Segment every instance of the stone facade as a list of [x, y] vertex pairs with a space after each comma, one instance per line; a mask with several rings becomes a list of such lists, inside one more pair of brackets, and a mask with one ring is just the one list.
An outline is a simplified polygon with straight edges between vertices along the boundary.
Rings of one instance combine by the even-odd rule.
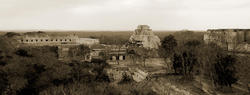
[[99, 39], [85, 38], [78, 38], [76, 41], [77, 44], [83, 44], [89, 46], [95, 45], [96, 44], [100, 44], [100, 43]]
[[148, 48], [153, 49], [158, 49], [160, 44], [160, 40], [158, 36], [154, 35], [152, 31], [148, 25], [139, 25], [135, 31], [132, 35], [129, 40], [131, 44], [136, 46]]
[[58, 59], [61, 60], [68, 58], [69, 58], [69, 51], [70, 47], [67, 46], [67, 47], [58, 46], [58, 50], [57, 51], [58, 55]]
[[50, 46], [67, 45], [81, 45], [81, 44], [89, 46], [96, 44], [100, 44], [99, 39], [83, 38], [79, 38], [79, 37], [75, 35], [63, 36], [51, 36], [44, 34], [38, 34], [36, 35], [31, 35], [33, 36], [27, 35], [25, 35], [21, 36], [18, 40], [21, 44], [27, 45], [40, 46]]
[[230, 51], [235, 50], [245, 52], [250, 52], [249, 41], [250, 43], [250, 29], [210, 29], [212, 30], [208, 30], [204, 35], [204, 39], [205, 43], [211, 43], [211, 42], [215, 43], [225, 49]]
[[19, 42], [26, 45], [30, 45], [43, 46], [47, 45], [50, 46], [65, 44], [78, 44], [76, 43], [78, 39], [78, 37], [77, 36], [73, 36], [73, 35], [61, 37], [59, 36], [54, 36], [52, 37], [47, 35], [43, 36], [31, 36], [25, 35], [19, 39]]
[[119, 61], [126, 60], [127, 58], [127, 49], [126, 47], [122, 47], [118, 48], [117, 46], [113, 45], [105, 45], [105, 47], [101, 48], [94, 48], [92, 49], [90, 55], [92, 60], [93, 59], [101, 59], [102, 56], [106, 56], [107, 57], [107, 61], [112, 62], [118, 61], [119, 59]]
[[[90, 47], [97, 44], [100, 44], [99, 39], [85, 38], [79, 38], [78, 36], [74, 35], [63, 36], [55, 35], [49, 35], [43, 32], [32, 32], [28, 33], [24, 33], [23, 35], [18, 36], [16, 40], [20, 43], [20, 46], [55, 46], [59, 49], [57, 51], [58, 55], [58, 59], [61, 60], [65, 60], [71, 58], [73, 58], [69, 56], [69, 52], [71, 47], [76, 47], [81, 45], [85, 45]], [[77, 57], [73, 57], [83, 60], [90, 60], [89, 55], [88, 53], [87, 55], [82, 58]]]

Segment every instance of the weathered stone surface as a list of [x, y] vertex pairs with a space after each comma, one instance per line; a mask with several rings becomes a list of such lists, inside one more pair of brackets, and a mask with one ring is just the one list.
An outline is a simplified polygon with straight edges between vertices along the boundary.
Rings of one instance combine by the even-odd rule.
[[152, 31], [148, 25], [139, 25], [135, 31], [134, 34], [133, 33], [129, 40], [131, 43], [136, 45], [139, 46], [146, 47], [144, 48], [158, 49], [160, 44], [160, 40], [158, 36], [154, 35]]
[[100, 43], [99, 40], [100, 39], [84, 38], [80, 38], [76, 35], [67, 35], [61, 36], [63, 35], [50, 35], [46, 33], [42, 32], [41, 33], [39, 32], [32, 32], [28, 33], [25, 33], [19, 36], [17, 40], [20, 44], [22, 44], [26, 46], [26, 45], [37, 46], [50, 46], [67, 45], [85, 45], [90, 46], [95, 45]]
[[208, 30], [204, 35], [204, 39], [205, 43], [215, 43], [219, 46], [220, 46], [225, 49], [229, 51], [234, 51], [245, 52], [249, 52], [250, 50], [250, 44], [249, 46], [250, 38], [249, 40], [250, 34], [250, 29], [211, 29], [213, 30]]
[[146, 80], [146, 78], [148, 75], [148, 73], [141, 70], [137, 68], [136, 67], [134, 74], [132, 76], [134, 81], [135, 80], [137, 82], [143, 81], [145, 78]]

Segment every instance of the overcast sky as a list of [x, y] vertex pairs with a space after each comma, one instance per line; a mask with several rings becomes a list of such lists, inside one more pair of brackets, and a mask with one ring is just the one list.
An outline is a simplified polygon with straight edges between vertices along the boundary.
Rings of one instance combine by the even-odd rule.
[[35, 30], [43, 29], [54, 30], [58, 29], [63, 30], [134, 30], [138, 24], [145, 24], [150, 25], [153, 30], [180, 30], [184, 29], [197, 30], [204, 30], [212, 28], [250, 28], [250, 0], [0, 0], [0, 30], [18, 30], [37, 29]]

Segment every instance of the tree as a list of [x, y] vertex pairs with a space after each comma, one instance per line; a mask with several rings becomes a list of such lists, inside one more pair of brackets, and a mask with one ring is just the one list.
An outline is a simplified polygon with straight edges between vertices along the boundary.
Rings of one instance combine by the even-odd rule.
[[182, 63], [183, 61], [181, 55], [180, 55], [176, 53], [173, 55], [173, 66], [175, 73], [175, 74], [179, 74], [182, 73]]
[[185, 46], [191, 47], [195, 47], [201, 45], [201, 42], [198, 40], [191, 40], [187, 42], [186, 41]]
[[161, 45], [165, 52], [165, 56], [163, 57], [171, 57], [174, 52], [174, 48], [177, 46], [177, 42], [173, 35], [168, 35], [170, 36], [166, 36], [162, 42], [161, 44], [163, 45]]
[[194, 66], [197, 64], [198, 64], [197, 57], [196, 53], [192, 50], [187, 48], [183, 48], [185, 49], [178, 52], [175, 52], [172, 59], [173, 60], [172, 64], [173, 62], [173, 66], [176, 74], [179, 73], [177, 74], [182, 74], [186, 77], [188, 78], [192, 78], [192, 74]]
[[235, 77], [236, 70], [235, 67], [236, 60], [238, 57], [228, 54], [228, 52], [223, 50], [223, 48], [222, 48], [216, 44], [212, 43], [208, 43], [210, 44], [206, 44], [199, 46], [201, 47], [196, 48], [196, 54], [195, 52], [197, 63], [198, 64], [195, 64], [199, 70], [198, 69], [200, 77], [201, 78], [204, 80], [208, 80], [211, 81], [211, 84], [217, 86], [217, 85], [223, 87], [223, 86], [227, 86], [231, 87], [231, 85], [237, 81], [237, 77]]
[[172, 65], [174, 69], [176, 74], [180, 74], [184, 75], [185, 78], [191, 79], [193, 77], [193, 73], [191, 72], [193, 72], [195, 67], [198, 63], [198, 55], [200, 51], [199, 50], [200, 45], [201, 47], [201, 42], [197, 40], [190, 40], [188, 41], [182, 45], [179, 45], [174, 52], [174, 54], [172, 60], [173, 65], [172, 63]]
[[88, 46], [82, 45], [78, 45], [80, 46], [75, 46], [70, 48], [69, 51], [69, 55], [72, 57], [78, 57], [85, 58], [85, 60], [87, 56], [90, 52], [90, 48]]
[[216, 64], [214, 64], [215, 71], [214, 78], [215, 82], [214, 80], [215, 84], [217, 84], [223, 86], [227, 86], [231, 87], [232, 84], [237, 82], [237, 77], [236, 79], [235, 73], [236, 73], [234, 65], [236, 61], [236, 58], [234, 56], [230, 55], [221, 55], [223, 56], [219, 57]]

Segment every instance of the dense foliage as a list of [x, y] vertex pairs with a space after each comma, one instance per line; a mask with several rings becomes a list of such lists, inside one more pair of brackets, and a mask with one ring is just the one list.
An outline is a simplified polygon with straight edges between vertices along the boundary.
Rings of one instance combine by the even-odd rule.
[[[209, 44], [205, 44], [201, 41], [196, 39], [188, 38], [189, 36], [185, 37], [184, 36], [182, 40], [177, 40], [179, 44], [176, 44], [176, 38], [170, 35], [171, 36], [164, 37], [166, 38], [162, 41], [162, 48], [165, 49], [165, 52], [172, 61], [172, 66], [175, 74], [178, 74], [183, 75], [184, 78], [189, 79], [193, 79], [195, 75], [196, 76], [201, 76], [205, 79], [212, 80], [215, 85], [222, 86], [227, 86], [231, 87], [231, 85], [237, 81], [235, 65], [237, 61], [237, 57], [225, 51], [215, 44], [211, 43]], [[191, 35], [192, 33], [193, 32], [188, 32], [183, 34]]]
[[[104, 60], [96, 59], [92, 60], [92, 62], [86, 62], [74, 61], [65, 63], [58, 60], [57, 57], [57, 47], [46, 46], [42, 47], [16, 47], [17, 43], [13, 39], [1, 37], [0, 44], [0, 91], [1, 95], [80, 95], [119, 95], [124, 92], [124, 89], [132, 95], [145, 94], [152, 93], [152, 90], [144, 91], [140, 88], [131, 88], [130, 89], [131, 85], [125, 84], [120, 84], [129, 86], [122, 86], [114, 87], [110, 82], [109, 78], [106, 73], [105, 68], [109, 68], [108, 64]], [[73, 51], [77, 57], [79, 54], [83, 56], [89, 52], [89, 48], [84, 46], [77, 47], [73, 47], [72, 49], [77, 51]], [[128, 81], [128, 79], [124, 78], [124, 81]]]
[[165, 55], [165, 57], [169, 57], [174, 53], [174, 49], [177, 45], [177, 42], [174, 36], [172, 35], [168, 35], [170, 36], [166, 36], [163, 40], [162, 43], [162, 47], [165, 52], [167, 52]]
[[[109, 81], [104, 71], [104, 67], [108, 65], [103, 61], [95, 61], [91, 63], [77, 62], [77, 61], [69, 63], [60, 62], [57, 58], [57, 47], [51, 47], [47, 46], [43, 47], [26, 47], [16, 48], [16, 47], [10, 38], [1, 37], [0, 44], [0, 93], [4, 95], [27, 95], [34, 94], [36, 95], [47, 90], [49, 88], [64, 85], [72, 84], [76, 82], [79, 83], [103, 82], [109, 82]], [[79, 46], [82, 50], [87, 48]], [[86, 54], [87, 50], [80, 52]]]

